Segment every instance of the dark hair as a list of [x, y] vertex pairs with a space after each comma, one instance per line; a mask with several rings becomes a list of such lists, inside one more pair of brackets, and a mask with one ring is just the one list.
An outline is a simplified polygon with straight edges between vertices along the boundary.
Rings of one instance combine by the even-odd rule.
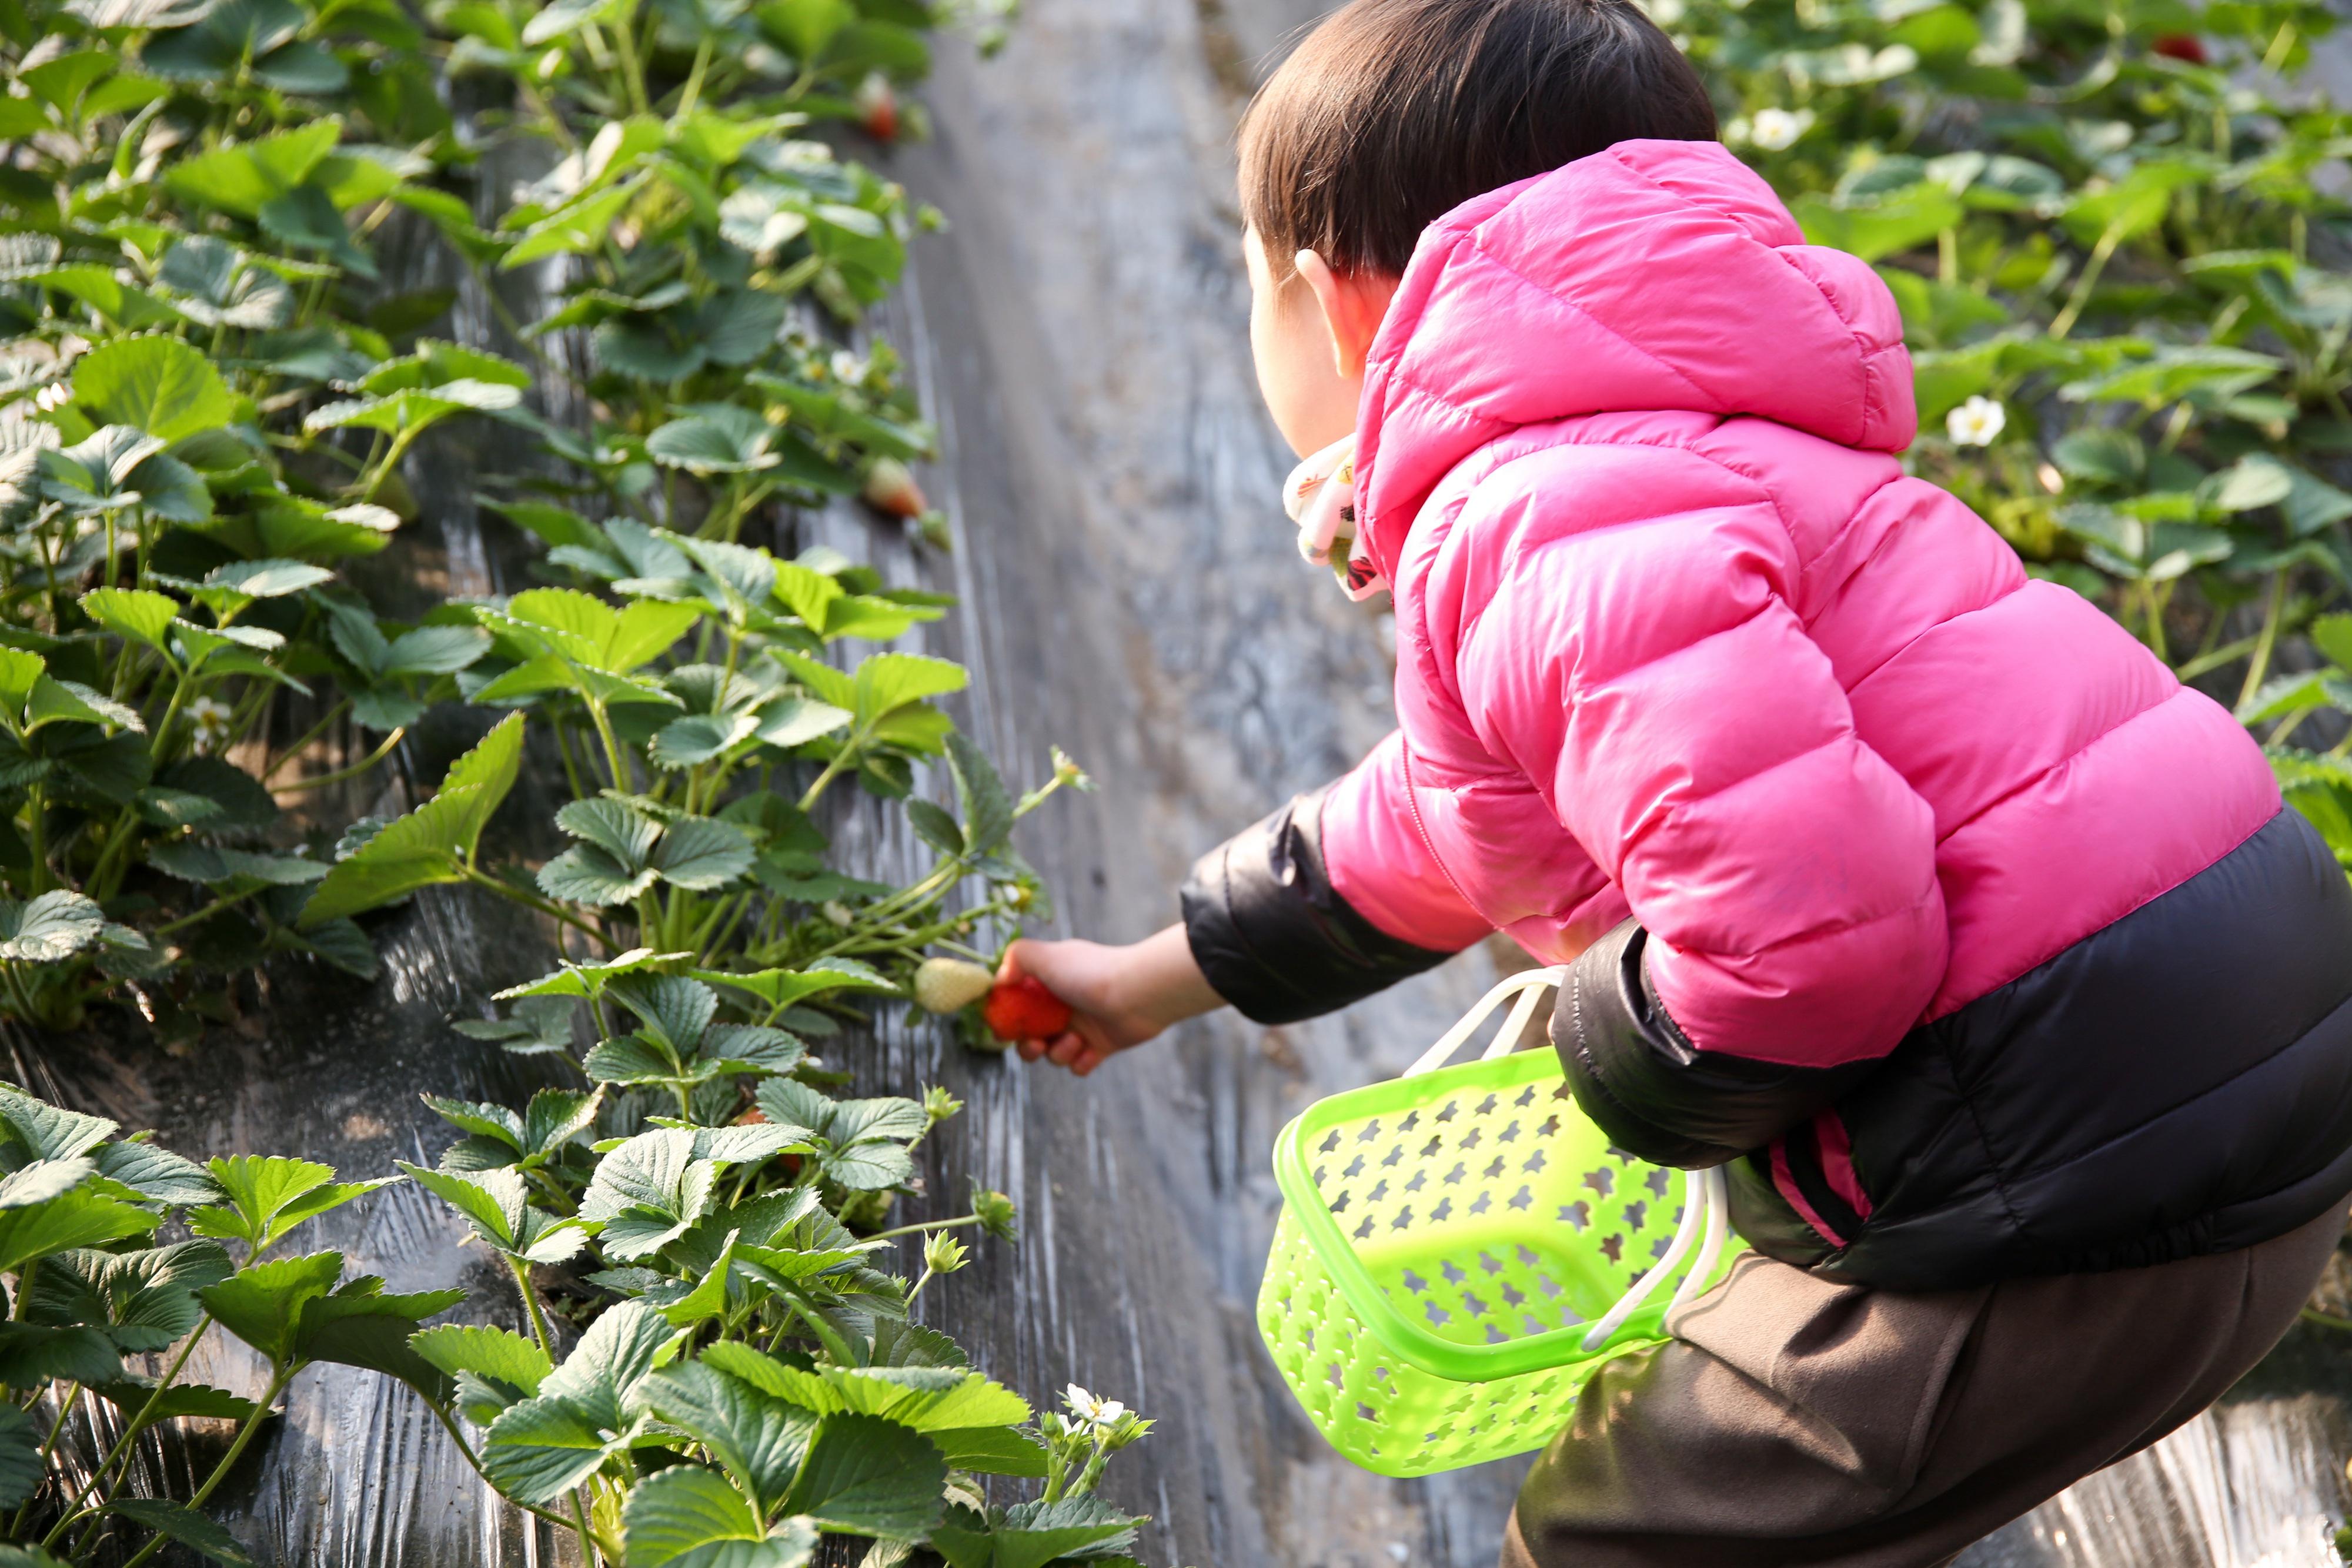
[[1318, 26], [1255, 97], [1240, 129], [1242, 211], [1281, 275], [1297, 251], [1312, 247], [1339, 271], [1402, 274], [1425, 226], [1464, 201], [1633, 139], [1713, 141], [1718, 132], [1715, 110], [1697, 72], [1632, 0], [1356, 0]]

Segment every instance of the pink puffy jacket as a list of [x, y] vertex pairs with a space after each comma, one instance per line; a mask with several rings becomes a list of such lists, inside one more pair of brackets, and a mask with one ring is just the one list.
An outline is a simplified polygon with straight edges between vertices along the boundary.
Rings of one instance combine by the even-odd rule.
[[2281, 796], [2259, 749], [2218, 704], [2181, 686], [2143, 644], [2073, 591], [2027, 576], [2011, 549], [1949, 494], [1905, 474], [1895, 456], [1916, 434], [1910, 365], [1894, 298], [1866, 264], [1809, 244], [1763, 181], [1716, 145], [1636, 141], [1458, 209], [1426, 235], [1373, 352], [1360, 431], [1358, 491], [1368, 543], [1396, 585], [1401, 731], [1330, 797], [1323, 819], [1329, 876], [1349, 903], [1390, 933], [1434, 946], [1501, 927], [1546, 961], [1566, 960], [1631, 913], [1649, 931], [1656, 991], [1694, 1044], [1811, 1066], [1885, 1054], [1911, 1027], [1996, 988], [2222, 857], [2278, 811]]
[[[1683, 1163], [1713, 1163], [1757, 1146], [1750, 1239], [1785, 1220], [1808, 1263], [1844, 1251], [1913, 1170], [1900, 1143], [1936, 1135], [1914, 1115], [1878, 1157], [1855, 1116], [1836, 1111], [1864, 1080], [1856, 1071], [2214, 867], [2281, 817], [2280, 791], [2252, 738], [2092, 603], [2028, 572], [1988, 525], [1896, 459], [1916, 434], [1911, 369], [1894, 298], [1867, 264], [1809, 243], [1766, 183], [1717, 145], [1637, 141], [1466, 204], [1426, 232], [1372, 352], [1359, 432], [1357, 492], [1365, 542], [1395, 587], [1400, 730], [1321, 797], [1315, 831], [1276, 849], [1275, 883], [1327, 883], [1319, 925], [1343, 947], [1454, 951], [1498, 928], [1545, 962], [1569, 962], [1618, 929], [1643, 939], [1630, 969], [1620, 943], [1598, 976], [1664, 1057], [1610, 1075], [1608, 1045], [1561, 1040], [1587, 1108], [1634, 1147], [1647, 1094], [1673, 1100], [1694, 1061], [1713, 1073], [1708, 1109], [1667, 1144]], [[2136, 1210], [2124, 1236], [2105, 1216], [2036, 1262], [1972, 1260], [1959, 1273], [2097, 1265], [2147, 1254], [2147, 1217]], [[1212, 979], [1246, 992], [1250, 915], [1205, 914], [1197, 877], [1187, 915]], [[2343, 925], [2344, 880], [2295, 821], [2279, 824], [2292, 891]], [[2246, 1196], [2218, 1175], [2155, 1227], [2177, 1228]], [[2350, 939], [2316, 961], [2330, 1007], [2352, 986]], [[1933, 1206], [2002, 1175], [1997, 1149], [1990, 1174], [1942, 1172]], [[1231, 848], [1203, 865], [1206, 883], [1239, 887]], [[1723, 1111], [1752, 1085], [1770, 1124]], [[2352, 1145], [2352, 1126], [2318, 1134], [2330, 1161]], [[2018, 1071], [2013, 1030], [1986, 1061]], [[2045, 1079], [2063, 1044], [2032, 1044]], [[2001, 1091], [2047, 1098], [2032, 1078]]]

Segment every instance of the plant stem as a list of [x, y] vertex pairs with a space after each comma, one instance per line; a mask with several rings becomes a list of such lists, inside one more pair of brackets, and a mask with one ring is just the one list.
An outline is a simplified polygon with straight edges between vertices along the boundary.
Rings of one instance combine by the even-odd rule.
[[[190, 1498], [186, 1506], [192, 1510], [199, 1509], [226, 1479], [267, 1419], [269, 1409], [297, 1370], [290, 1367], [278, 1371], [254, 1413], [243, 1423], [235, 1440], [208, 1478]], [[159, 1532], [125, 1563], [124, 1568], [137, 1568], [159, 1552], [169, 1539]]]
[[978, 1215], [968, 1215], [958, 1218], [908, 1225], [875, 1233], [866, 1239], [877, 1241], [977, 1225], [981, 1222]]
[[2051, 339], [2062, 340], [2068, 336], [2084, 308], [2100, 277], [2124, 235], [2120, 224], [2111, 224], [2099, 239], [2068, 298], [2066, 304], [2049, 329]]
[[348, 698], [338, 701], [319, 722], [297, 740], [286, 747], [258, 776], [265, 786], [281, 769], [324, 733], [350, 706]]
[[304, 792], [320, 789], [361, 776], [373, 769], [389, 756], [405, 736], [406, 727], [401, 727], [391, 731], [381, 745], [361, 762], [330, 773], [296, 781], [288, 785], [273, 787], [279, 792]]
[[551, 1338], [533, 1286], [530, 1282], [527, 1264], [509, 1257], [507, 1260], [526, 1310], [530, 1327], [541, 1348], [552, 1363], [556, 1358]]
[[499, 878], [491, 876], [472, 866], [461, 867], [465, 880], [532, 909], [583, 933], [608, 953], [619, 950], [617, 943], [594, 927], [551, 901], [530, 894]]
[[2237, 706], [2242, 707], [2250, 702], [2266, 676], [2274, 650], [2284, 610], [2286, 589], [2286, 572], [2283, 568], [2273, 575], [2263, 622], [2255, 643]]
[[[82, 1396], [82, 1385], [78, 1381], [69, 1385], [59, 1405], [57, 1416], [40, 1450], [38, 1463], [41, 1473], [46, 1476], [65, 1425]], [[37, 1485], [16, 1514], [10, 1527], [9, 1535], [10, 1540], [21, 1540], [40, 1490]]]
[[[89, 1475], [73, 1499], [68, 1503], [60, 1520], [40, 1544], [46, 1549], [54, 1546], [79, 1515], [76, 1511], [110, 1469], [125, 1456], [138, 1437], [151, 1422], [151, 1416], [164, 1394], [173, 1385], [214, 1321], [208, 1312], [198, 1322], [145, 1404], [131, 1419], [121, 1437]], [[86, 1549], [89, 1542], [87, 1534], [76, 1551]], [[110, 1499], [113, 1491], [110, 1488], [105, 1498]]]

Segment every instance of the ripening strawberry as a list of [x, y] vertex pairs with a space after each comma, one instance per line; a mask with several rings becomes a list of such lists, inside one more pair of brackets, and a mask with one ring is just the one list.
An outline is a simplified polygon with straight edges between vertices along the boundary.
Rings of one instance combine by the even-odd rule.
[[936, 1014], [954, 1013], [988, 995], [995, 981], [992, 972], [979, 964], [950, 957], [936, 956], [924, 959], [914, 977], [913, 992], [918, 1004], [926, 1011]]
[[1003, 1040], [1050, 1040], [1069, 1030], [1073, 1010], [1034, 977], [1024, 976], [1012, 980], [997, 983], [989, 993], [983, 1007], [983, 1018], [991, 1031]]
[[2158, 37], [2150, 46], [2156, 54], [2197, 66], [2204, 66], [2210, 63], [2208, 54], [2200, 38], [2193, 35], [2176, 34]]
[[868, 504], [887, 515], [907, 519], [919, 518], [929, 508], [928, 501], [908, 466], [900, 459], [886, 456], [877, 458], [868, 471], [862, 496]]
[[896, 142], [900, 130], [900, 113], [894, 91], [886, 75], [877, 71], [868, 74], [856, 92], [855, 102], [862, 127], [877, 141], [887, 144]]

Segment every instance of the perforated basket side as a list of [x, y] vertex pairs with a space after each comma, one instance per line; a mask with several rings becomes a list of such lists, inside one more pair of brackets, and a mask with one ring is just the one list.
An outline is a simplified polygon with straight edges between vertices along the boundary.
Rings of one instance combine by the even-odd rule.
[[1456, 1382], [1402, 1361], [1349, 1308], [1287, 1207], [1279, 1222], [1258, 1304], [1260, 1330], [1278, 1369], [1318, 1429], [1341, 1456], [1376, 1473], [1401, 1478], [1431, 1474], [1534, 1450], [1545, 1443], [1570, 1416], [1577, 1394], [1608, 1355], [1589, 1356], [1573, 1364], [1484, 1381]]

